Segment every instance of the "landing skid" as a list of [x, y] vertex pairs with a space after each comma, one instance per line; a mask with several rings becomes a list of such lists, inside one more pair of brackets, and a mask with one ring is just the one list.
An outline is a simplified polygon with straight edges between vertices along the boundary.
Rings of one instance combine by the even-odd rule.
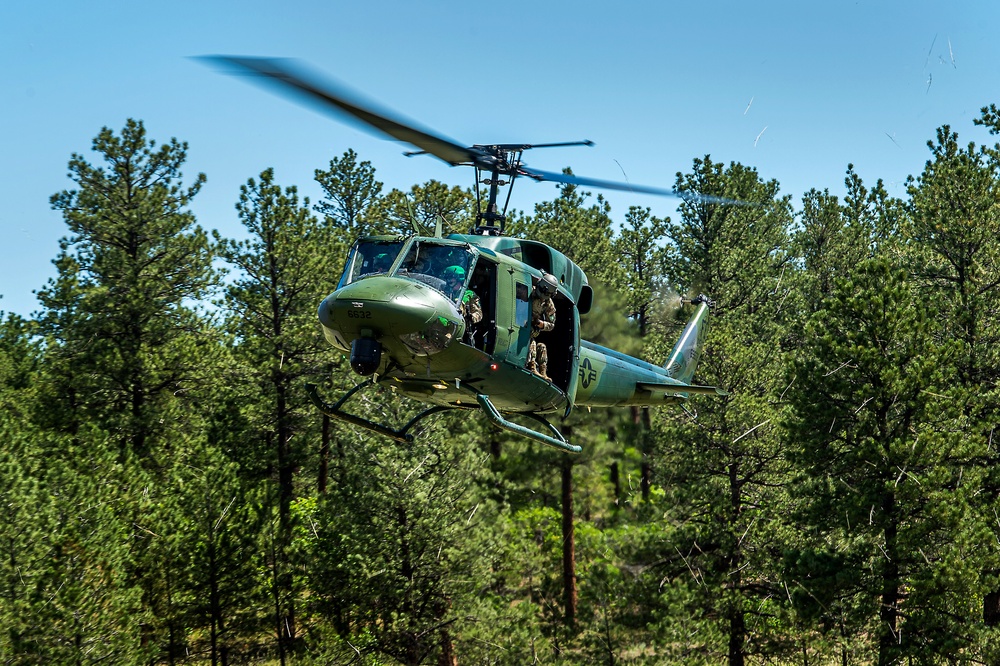
[[579, 446], [570, 444], [558, 429], [541, 416], [533, 413], [527, 413], [523, 414], [547, 426], [554, 435], [553, 437], [512, 422], [504, 418], [485, 394], [477, 394], [477, 401], [491, 422], [501, 428], [550, 446], [573, 453], [579, 453], [583, 449]]
[[319, 396], [317, 387], [313, 384], [307, 384], [306, 388], [312, 402], [321, 412], [331, 417], [344, 421], [390, 438], [402, 443], [412, 443], [414, 439], [413, 435], [408, 432], [414, 425], [423, 419], [436, 413], [452, 409], [452, 407], [440, 406], [434, 406], [420, 413], [408, 421], [402, 428], [396, 429], [347, 412], [341, 409], [345, 402], [362, 389], [372, 385], [374, 381], [370, 379], [359, 384], [349, 391], [338, 401], [332, 405], [326, 402]]
[[[456, 408], [449, 406], [436, 406], [428, 408], [411, 419], [401, 428], [397, 429], [345, 411], [341, 407], [357, 392], [372, 385], [374, 381], [370, 379], [355, 386], [334, 404], [327, 403], [319, 396], [317, 385], [307, 384], [306, 388], [311, 401], [323, 413], [329, 416], [382, 435], [402, 443], [413, 443], [414, 437], [408, 432], [414, 425], [425, 418], [437, 413]], [[553, 437], [510, 421], [503, 417], [492, 403], [487, 395], [477, 394], [477, 401], [489, 420], [498, 427], [547, 445], [572, 453], [582, 452], [582, 447], [570, 444], [558, 429], [540, 415], [532, 413], [523, 414], [546, 426], [553, 433]]]

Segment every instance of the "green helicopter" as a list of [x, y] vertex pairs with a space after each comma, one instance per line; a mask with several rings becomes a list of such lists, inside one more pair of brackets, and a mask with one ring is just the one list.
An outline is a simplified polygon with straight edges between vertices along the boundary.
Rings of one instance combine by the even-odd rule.
[[[349, 356], [352, 370], [366, 379], [331, 405], [310, 386], [311, 400], [327, 415], [406, 443], [413, 440], [412, 427], [431, 414], [454, 409], [480, 410], [495, 426], [568, 452], [581, 452], [546, 417], [552, 414], [568, 416], [574, 407], [644, 406], [681, 404], [694, 394], [727, 395], [721, 389], [692, 383], [704, 340], [711, 301], [703, 295], [687, 302], [697, 307], [662, 367], [580, 339], [580, 320], [593, 306], [593, 292], [583, 271], [565, 255], [541, 242], [504, 236], [505, 213], [497, 205], [499, 188], [521, 176], [537, 180], [654, 194], [718, 203], [740, 202], [688, 192], [605, 181], [527, 168], [520, 158], [530, 148], [593, 144], [588, 141], [541, 144], [498, 144], [465, 146], [370, 109], [341, 87], [286, 60], [211, 55], [204, 59], [242, 72], [361, 122], [371, 129], [419, 148], [407, 155], [430, 154], [454, 166], [474, 166], [477, 198], [480, 184], [489, 186], [488, 201], [469, 234], [442, 235], [439, 226], [434, 236], [368, 236], [355, 241], [336, 289], [319, 306], [319, 318], [326, 341]], [[429, 406], [399, 428], [347, 411], [344, 406], [356, 393], [376, 384]], [[541, 328], [533, 314], [533, 301], [544, 299], [551, 314], [549, 324]], [[547, 350], [547, 365], [541, 369], [528, 358], [540, 344]], [[511, 415], [522, 415], [542, 424], [547, 433], [510, 421]], [[470, 317], [468, 310], [474, 300], [478, 316]]]

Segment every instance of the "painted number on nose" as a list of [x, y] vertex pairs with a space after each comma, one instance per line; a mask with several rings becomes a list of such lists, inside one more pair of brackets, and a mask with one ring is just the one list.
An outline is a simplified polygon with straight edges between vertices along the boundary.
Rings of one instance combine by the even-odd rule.
[[348, 310], [346, 315], [350, 318], [365, 319], [370, 319], [372, 315], [371, 311], [363, 310], [360, 311], [356, 310]]

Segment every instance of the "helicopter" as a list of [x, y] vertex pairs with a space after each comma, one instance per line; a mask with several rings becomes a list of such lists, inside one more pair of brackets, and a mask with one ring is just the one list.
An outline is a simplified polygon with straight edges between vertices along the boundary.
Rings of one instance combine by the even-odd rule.
[[[296, 96], [384, 136], [416, 147], [407, 156], [429, 154], [453, 166], [473, 166], [477, 207], [475, 226], [466, 234], [443, 235], [439, 221], [433, 235], [364, 236], [353, 243], [337, 286], [319, 305], [318, 316], [326, 341], [349, 357], [352, 370], [365, 379], [332, 404], [322, 398], [314, 384], [307, 387], [312, 401], [326, 415], [405, 443], [414, 441], [413, 426], [432, 415], [454, 409], [480, 410], [494, 426], [567, 452], [581, 453], [549, 420], [550, 415], [568, 416], [575, 407], [681, 405], [692, 395], [727, 395], [723, 389], [691, 383], [703, 346], [711, 300], [703, 295], [685, 301], [696, 308], [662, 367], [580, 338], [580, 318], [593, 308], [593, 291], [583, 270], [558, 250], [538, 241], [505, 236], [506, 211], [514, 181], [518, 178], [652, 194], [716, 203], [741, 203], [691, 192], [621, 183], [531, 169], [521, 160], [525, 150], [594, 144], [590, 141], [532, 144], [477, 144], [468, 147], [359, 100], [357, 95], [287, 59], [215, 55], [204, 60]], [[352, 397], [375, 385], [425, 404], [425, 409], [399, 428], [351, 412], [345, 406]], [[533, 301], [544, 300], [552, 319], [543, 327], [533, 315]], [[548, 353], [547, 365], [541, 372], [530, 357], [542, 344]], [[510, 420], [519, 415], [539, 423], [545, 429], [535, 429]], [[480, 317], [468, 317], [468, 300], [475, 300]], [[502, 210], [497, 203], [501, 186], [509, 188]], [[484, 206], [480, 186], [488, 187]]]

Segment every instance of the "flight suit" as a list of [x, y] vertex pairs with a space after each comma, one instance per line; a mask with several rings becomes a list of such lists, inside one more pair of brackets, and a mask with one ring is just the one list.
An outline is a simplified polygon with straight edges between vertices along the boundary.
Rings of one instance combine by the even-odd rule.
[[529, 371], [534, 372], [545, 379], [549, 379], [547, 372], [548, 355], [546, 345], [535, 340], [540, 333], [553, 330], [556, 317], [555, 305], [551, 297], [543, 296], [536, 293], [531, 303], [532, 321], [531, 341], [529, 345], [526, 367]]
[[479, 297], [471, 290], [466, 289], [459, 306], [460, 312], [467, 322], [471, 324], [479, 323], [482, 319], [483, 315], [482, 309]]

